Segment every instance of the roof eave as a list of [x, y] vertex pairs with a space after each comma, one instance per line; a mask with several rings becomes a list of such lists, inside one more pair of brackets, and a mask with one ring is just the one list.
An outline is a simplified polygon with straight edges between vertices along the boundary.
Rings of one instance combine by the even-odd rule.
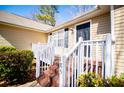
[[33, 28], [23, 26], [15, 24], [13, 24], [5, 22], [0, 21], [0, 25], [1, 24], [14, 27], [25, 29], [34, 31], [44, 33], [49, 33], [47, 31], [49, 30], [44, 30]]
[[35, 29], [39, 31], [40, 33], [41, 31], [47, 33], [48, 30], [52, 28], [53, 27], [39, 22], [37, 22], [35, 21], [21, 16], [11, 13], [9, 13], [5, 11], [0, 11], [0, 17], [1, 15], [0, 20], [0, 22], [6, 24], [4, 23], [14, 26], [18, 26], [19, 28], [19, 26], [24, 28]]

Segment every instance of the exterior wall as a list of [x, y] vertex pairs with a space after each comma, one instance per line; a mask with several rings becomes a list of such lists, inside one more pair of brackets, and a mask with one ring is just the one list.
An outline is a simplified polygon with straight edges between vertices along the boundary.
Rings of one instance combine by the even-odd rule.
[[[111, 33], [110, 26], [110, 14], [108, 13], [106, 14], [104, 14], [88, 20], [91, 20], [91, 39], [94, 40], [100, 39], [104, 39], [107, 33]], [[69, 47], [73, 47], [76, 43], [76, 31], [75, 27], [76, 23], [75, 25], [68, 27], [73, 29], [73, 33], [70, 29], [69, 34]]]
[[[91, 19], [91, 39], [93, 40], [100, 39], [104, 39], [106, 35], [106, 34], [111, 32], [110, 29], [110, 13], [106, 13], [106, 14], [101, 15], [88, 20], [86, 20], [86, 21], [90, 21]], [[76, 28], [75, 28], [77, 24], [81, 24], [79, 23], [72, 25], [68, 27], [65, 28], [70, 28], [69, 33], [68, 40], [68, 44], [69, 46], [67, 50], [66, 48], [64, 52], [66, 53], [70, 50], [72, 49], [72, 48], [76, 43]], [[99, 53], [101, 53], [101, 49], [99, 47]], [[59, 50], [61, 49], [59, 48], [60, 49], [56, 51], [59, 51], [59, 54], [61, 54]], [[82, 21], [81, 23], [85, 23], [85, 21]], [[95, 47], [93, 50], [95, 54]], [[62, 49], [61, 51], [63, 51]], [[95, 56], [94, 57], [95, 59]]]
[[[101, 15], [91, 19], [89, 21], [91, 20], [91, 31], [90, 36], [91, 34], [91, 40], [100, 40], [105, 39], [106, 35], [106, 34], [111, 32], [110, 27], [111, 29], [110, 24], [110, 13], [106, 13], [106, 14]], [[73, 32], [70, 32], [69, 41], [70, 48], [74, 46], [76, 43], [76, 31], [74, 28], [74, 32], [75, 33], [71, 34]], [[93, 47], [93, 57], [94, 55], [93, 60], [95, 60], [95, 47]], [[102, 55], [101, 52], [101, 47], [98, 47], [98, 52], [99, 54], [97, 55]], [[101, 61], [101, 56], [99, 56], [99, 61]]]
[[[94, 18], [92, 20], [91, 30], [92, 32], [91, 31], [92, 36], [91, 36], [93, 40], [101, 40], [106, 38], [107, 33], [111, 33], [110, 27], [111, 29], [110, 20], [110, 13], [108, 13]], [[101, 54], [102, 56], [102, 48], [100, 45], [98, 48], [98, 55], [99, 55], [98, 59], [100, 62], [102, 58]], [[97, 59], [96, 58], [96, 48], [94, 45], [93, 50], [93, 60]]]
[[115, 33], [114, 31], [115, 35], [115, 72], [116, 74], [120, 74], [120, 73], [124, 72], [124, 6], [113, 6], [115, 7], [114, 12], [114, 27]]
[[7, 40], [10, 44], [14, 46], [18, 49], [31, 49], [32, 42], [33, 43], [38, 43], [38, 42], [42, 43], [46, 43], [47, 41], [47, 34], [43, 33], [30, 30], [20, 28], [4, 25], [0, 24], [0, 35]]
[[99, 39], [104, 39], [106, 35], [106, 34], [111, 32], [110, 27], [110, 14], [108, 13], [94, 18], [92, 20], [91, 30], [92, 32], [91, 31], [92, 35], [92, 39], [94, 40]]
[[0, 35], [0, 46], [12, 46], [7, 40]]

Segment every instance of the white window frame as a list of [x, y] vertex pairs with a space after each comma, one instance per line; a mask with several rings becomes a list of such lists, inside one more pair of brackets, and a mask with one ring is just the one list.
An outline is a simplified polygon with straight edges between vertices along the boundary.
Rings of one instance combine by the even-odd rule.
[[[92, 40], [92, 20], [91, 19], [86, 21], [85, 21], [75, 24], [75, 28], [74, 26], [76, 32], [75, 33], [76, 37], [75, 35], [76, 38], [75, 39], [77, 38], [77, 32], [76, 27], [83, 24], [90, 22], [90, 40]], [[76, 39], [75, 41], [77, 42]]]
[[[56, 35], [54, 36], [55, 38], [55, 47], [64, 47], [64, 36], [65, 32], [64, 34], [64, 29], [60, 29], [59, 31], [53, 32], [52, 31], [52, 35]], [[62, 37], [58, 36], [62, 33]], [[62, 42], [59, 42], [59, 40], [62, 40]]]

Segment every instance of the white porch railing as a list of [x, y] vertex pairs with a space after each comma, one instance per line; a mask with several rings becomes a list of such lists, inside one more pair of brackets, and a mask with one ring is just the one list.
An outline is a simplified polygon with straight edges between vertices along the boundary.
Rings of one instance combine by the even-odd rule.
[[87, 74], [89, 72], [93, 72], [100, 75], [100, 76], [104, 78], [112, 76], [112, 71], [111, 54], [111, 36], [112, 35], [108, 34], [105, 40], [85, 41], [83, 41], [80, 37], [79, 41], [74, 47], [68, 54], [62, 56], [60, 64], [60, 86], [63, 87], [63, 86], [68, 87], [76, 87], [77, 85], [77, 79], [80, 74]]
[[45, 70], [47, 70], [48, 66], [53, 63], [54, 58], [55, 54], [55, 49], [52, 43], [47, 43], [49, 44], [32, 44], [32, 50], [36, 59], [36, 78], [39, 77], [40, 73]]
[[[60, 66], [59, 64], [60, 75], [59, 73], [60, 78], [59, 82], [60, 86], [65, 87], [76, 87], [77, 85], [77, 79], [80, 74], [86, 74], [89, 72], [93, 72], [100, 75], [103, 78], [109, 77], [113, 75], [113, 65], [111, 61], [111, 36], [109, 33], [106, 38], [107, 39], [101, 40], [97, 40], [83, 41], [82, 38], [80, 38], [78, 43], [66, 54], [62, 56], [61, 57]], [[36, 59], [36, 78], [39, 77], [39, 76], [41, 72], [42, 71], [46, 70], [49, 65], [53, 63], [54, 58], [55, 54], [55, 48], [54, 43], [51, 43], [47, 44], [32, 44], [32, 50]]]

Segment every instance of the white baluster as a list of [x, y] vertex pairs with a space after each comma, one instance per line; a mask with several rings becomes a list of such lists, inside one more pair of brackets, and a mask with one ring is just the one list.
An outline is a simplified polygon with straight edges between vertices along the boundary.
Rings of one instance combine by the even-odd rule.
[[105, 78], [105, 44], [106, 43], [102, 42], [102, 78]]
[[73, 70], [74, 72], [74, 64], [73, 66], [74, 62], [74, 54], [73, 52], [71, 61], [72, 63], [72, 69], [71, 67], [72, 72], [71, 85], [72, 88], [73, 86], [73, 81], [74, 77], [73, 72], [74, 74]]
[[75, 68], [74, 72], [75, 70], [74, 75], [74, 87], [78, 86], [77, 85], [77, 81], [76, 83], [77, 78], [76, 80], [77, 71], [77, 67], [76, 56], [76, 51], [74, 51], [74, 58]]
[[93, 56], [92, 58], [93, 54], [92, 56], [93, 52], [93, 48], [92, 50], [93, 46], [93, 42], [91, 42], [90, 47], [90, 57], [91, 69], [91, 74], [93, 71]]
[[70, 87], [70, 58], [69, 56], [68, 67], [68, 87]]
[[82, 73], [84, 73], [84, 44], [83, 42], [81, 48], [82, 46]]
[[37, 50], [35, 51], [37, 51], [36, 60], [36, 78], [38, 78], [40, 74], [40, 59], [39, 50], [39, 46], [37, 46]]
[[88, 43], [86, 43], [86, 75], [88, 72]]
[[64, 87], [66, 82], [66, 68], [65, 57], [63, 56], [62, 55], [61, 60], [59, 66], [59, 74], [60, 76], [59, 81], [59, 85], [60, 87]]
[[98, 42], [96, 42], [96, 75], [98, 75]]

